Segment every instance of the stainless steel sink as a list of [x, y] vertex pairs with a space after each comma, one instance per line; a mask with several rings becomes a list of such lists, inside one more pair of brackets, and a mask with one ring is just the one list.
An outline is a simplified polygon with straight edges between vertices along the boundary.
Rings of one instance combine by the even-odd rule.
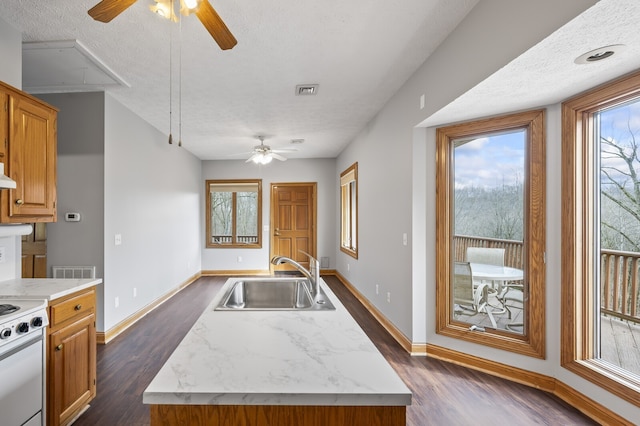
[[225, 293], [215, 310], [239, 311], [244, 310], [336, 310], [322, 289], [315, 300], [309, 290], [308, 281], [303, 279], [293, 279], [279, 278], [277, 279], [261, 279], [251, 280], [247, 279], [235, 282]]

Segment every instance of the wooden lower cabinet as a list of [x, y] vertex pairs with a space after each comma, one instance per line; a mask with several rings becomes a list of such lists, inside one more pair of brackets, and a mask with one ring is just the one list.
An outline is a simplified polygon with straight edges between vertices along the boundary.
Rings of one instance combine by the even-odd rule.
[[406, 426], [406, 406], [271, 406], [239, 405], [231, 406], [209, 405], [150, 405], [150, 426], [180, 426], [184, 425], [195, 426], [265, 426], [269, 425], [286, 426], [316, 426], [320, 425], [343, 426]]
[[49, 310], [50, 325], [48, 338], [47, 393], [47, 424], [51, 426], [66, 425], [78, 415], [96, 395], [96, 340], [95, 317], [95, 289], [91, 288], [68, 296], [58, 301], [52, 301]]

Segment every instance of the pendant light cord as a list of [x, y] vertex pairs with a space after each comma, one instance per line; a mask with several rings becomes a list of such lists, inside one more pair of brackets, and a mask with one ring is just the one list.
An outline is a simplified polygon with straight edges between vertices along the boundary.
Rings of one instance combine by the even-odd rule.
[[172, 101], [173, 63], [173, 32], [171, 24], [173, 18], [174, 10], [174, 0], [171, 0], [171, 6], [169, 22], [170, 34], [169, 42], [170, 52], [169, 65], [170, 63], [169, 77], [170, 81], [169, 88], [170, 93], [169, 96], [169, 141], [168, 139], [169, 144], [173, 144], [172, 135]]
[[179, 20], [179, 50], [178, 54], [179, 66], [178, 73], [179, 71], [179, 100], [178, 98], [179, 104], [179, 139], [178, 146], [182, 147], [182, 15], [180, 15]]

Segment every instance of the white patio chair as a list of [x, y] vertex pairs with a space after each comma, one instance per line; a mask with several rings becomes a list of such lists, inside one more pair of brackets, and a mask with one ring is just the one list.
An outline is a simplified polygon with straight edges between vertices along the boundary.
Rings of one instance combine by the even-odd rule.
[[479, 313], [487, 313], [493, 327], [496, 328], [496, 322], [488, 303], [488, 285], [483, 283], [474, 286], [474, 284], [471, 266], [468, 262], [454, 262], [454, 281], [453, 292], [454, 314], [456, 316], [464, 314], [473, 316]]
[[467, 262], [472, 263], [477, 263], [500, 266], [504, 266], [504, 259], [505, 249], [503, 248], [470, 247], [468, 247], [466, 254], [467, 258]]
[[[466, 252], [467, 262], [499, 266], [504, 266], [504, 260], [505, 248], [472, 247], [468, 247]], [[501, 292], [503, 282], [499, 281], [484, 282], [486, 283], [491, 283], [491, 292]], [[475, 283], [480, 285], [480, 282]]]

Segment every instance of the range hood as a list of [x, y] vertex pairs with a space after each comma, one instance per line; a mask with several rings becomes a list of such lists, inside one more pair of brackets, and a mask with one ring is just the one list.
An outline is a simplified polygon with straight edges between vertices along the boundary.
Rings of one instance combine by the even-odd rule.
[[16, 187], [16, 182], [4, 174], [4, 163], [0, 163], [0, 189], [15, 189]]

